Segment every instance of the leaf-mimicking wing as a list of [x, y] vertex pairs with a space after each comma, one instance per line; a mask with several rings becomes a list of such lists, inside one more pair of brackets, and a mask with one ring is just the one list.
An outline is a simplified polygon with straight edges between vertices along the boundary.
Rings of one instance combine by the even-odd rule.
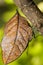
[[12, 17], [10, 21], [6, 24], [5, 28], [4, 35], [1, 46], [2, 46], [2, 54], [3, 58], [2, 56], [4, 64], [6, 64], [18, 58], [25, 49], [28, 43], [28, 40], [30, 40], [32, 36], [32, 32], [31, 28], [28, 24], [26, 20], [17, 13], [16, 15]]

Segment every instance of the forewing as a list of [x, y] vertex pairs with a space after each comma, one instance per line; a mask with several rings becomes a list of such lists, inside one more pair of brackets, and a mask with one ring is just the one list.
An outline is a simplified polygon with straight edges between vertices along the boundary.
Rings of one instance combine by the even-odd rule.
[[19, 57], [26, 47], [28, 43], [28, 39], [29, 41], [32, 37], [32, 32], [31, 28], [28, 24], [26, 20], [17, 13], [6, 25], [5, 28], [5, 35], [2, 41], [2, 50], [3, 60], [4, 64], [6, 64], [14, 60]]

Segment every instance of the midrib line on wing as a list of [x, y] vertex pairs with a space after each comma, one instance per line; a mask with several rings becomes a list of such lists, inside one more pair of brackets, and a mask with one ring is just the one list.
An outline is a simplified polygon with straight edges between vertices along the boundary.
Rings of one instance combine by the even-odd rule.
[[[17, 27], [16, 36], [14, 42], [15, 44], [16, 42], [17, 37], [18, 33], [19, 23], [19, 13], [18, 16], [18, 23]], [[10, 55], [11, 54], [14, 47], [15, 46], [13, 46], [9, 55], [6, 61], [6, 64], [8, 59], [9, 59]], [[20, 49], [19, 50], [21, 53]], [[19, 47], [18, 46], [18, 48], [19, 48]]]

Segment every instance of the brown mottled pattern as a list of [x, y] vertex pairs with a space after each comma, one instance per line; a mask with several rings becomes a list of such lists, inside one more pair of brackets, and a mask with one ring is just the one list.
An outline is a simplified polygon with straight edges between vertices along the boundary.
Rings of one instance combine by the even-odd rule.
[[29, 41], [32, 37], [32, 32], [31, 28], [28, 24], [26, 20], [17, 13], [13, 18], [12, 16], [12, 19], [6, 24], [5, 29], [5, 35], [2, 41], [2, 45], [0, 46], [2, 46], [2, 50], [3, 60], [4, 64], [6, 64], [14, 60], [19, 57], [26, 47], [28, 43], [28, 39]]

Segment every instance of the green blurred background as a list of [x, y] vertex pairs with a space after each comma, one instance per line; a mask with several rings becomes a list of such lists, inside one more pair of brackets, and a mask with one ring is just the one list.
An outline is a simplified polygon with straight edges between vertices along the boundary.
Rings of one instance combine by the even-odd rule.
[[[34, 39], [34, 37], [31, 42], [28, 43], [28, 47], [26, 49], [20, 57], [14, 61], [8, 64], [9, 65], [43, 65], [43, 36], [38, 36], [38, 37]], [[0, 0], [0, 44], [4, 35], [4, 27], [7, 21], [8, 23], [9, 20], [16, 12], [17, 7], [15, 5], [13, 1], [14, 0]], [[41, 7], [37, 4], [42, 3], [43, 3], [41, 0], [34, 0], [34, 1], [42, 13], [43, 11], [43, 4]], [[2, 51], [0, 47], [0, 65], [4, 65], [2, 59]]]

